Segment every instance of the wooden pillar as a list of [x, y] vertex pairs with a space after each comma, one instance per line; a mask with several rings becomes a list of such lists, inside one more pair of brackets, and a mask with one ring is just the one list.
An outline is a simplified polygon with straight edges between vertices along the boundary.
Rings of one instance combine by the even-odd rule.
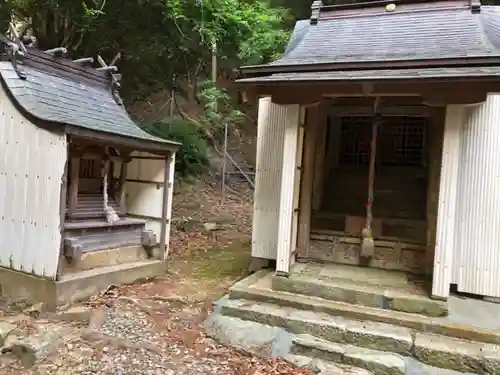
[[422, 265], [425, 269], [425, 274], [432, 277], [434, 261], [434, 251], [436, 244], [436, 232], [440, 174], [442, 154], [443, 136], [444, 132], [445, 108], [436, 108], [432, 111], [426, 131], [427, 135], [428, 154], [427, 155], [428, 165], [427, 163], [428, 173], [427, 200], [427, 228], [426, 251], [425, 263]]
[[319, 104], [307, 109], [306, 118], [305, 130], [304, 151], [303, 155], [301, 185], [299, 208], [299, 217], [297, 245], [297, 258], [308, 258], [310, 236], [310, 228], [313, 198], [312, 189], [313, 191], [315, 154], [317, 138], [317, 134], [319, 129]]
[[127, 170], [128, 164], [126, 160], [122, 160], [121, 164], [120, 164], [119, 187], [118, 193], [116, 196], [119, 202], [121, 214], [126, 215], [127, 211], [126, 202], [126, 182]]
[[114, 182], [114, 174], [115, 162], [114, 160], [110, 158], [108, 166], [108, 178], [109, 196], [110, 196], [114, 198], [116, 197], [116, 185]]
[[163, 188], [162, 210], [162, 214], [160, 234], [160, 258], [164, 260], [168, 257], [169, 249], [170, 227], [172, 206], [173, 190], [175, 167], [175, 153], [173, 151], [165, 157], [165, 166]]
[[299, 122], [299, 128], [297, 136], [295, 172], [293, 192], [292, 224], [290, 265], [292, 265], [296, 261], [298, 249], [298, 232], [300, 209], [300, 194], [302, 183], [303, 157], [304, 145], [304, 140], [306, 117], [306, 108], [302, 106], [300, 109]]
[[78, 201], [79, 179], [80, 164], [80, 160], [81, 160], [79, 156], [72, 156], [70, 159], [70, 178], [69, 182], [68, 205], [68, 216], [71, 217], [76, 213], [76, 209]]
[[327, 133], [326, 145], [325, 150], [325, 160], [323, 170], [323, 174], [328, 178], [330, 174], [334, 168], [338, 167], [340, 150], [341, 132], [341, 117], [337, 116], [331, 116], [325, 119], [325, 123], [328, 128]]
[[66, 207], [67, 196], [68, 182], [68, 161], [66, 161], [64, 168], [63, 174], [61, 178], [60, 193], [60, 219], [59, 228], [61, 236], [60, 250], [56, 275], [56, 281], [59, 281], [62, 275], [63, 271], [64, 244], [64, 227]]
[[299, 173], [297, 167], [297, 157], [300, 131], [299, 127], [300, 117], [300, 105], [285, 105], [284, 110], [285, 116], [282, 116], [284, 129], [283, 158], [280, 197], [277, 252], [276, 274], [282, 276], [287, 276], [289, 273], [291, 258], [296, 239], [292, 238], [293, 231], [294, 201], [296, 181], [296, 175]]
[[323, 183], [324, 179], [325, 159], [326, 147], [327, 126], [325, 106], [325, 103], [321, 103], [318, 110], [318, 127], [315, 151], [313, 186], [313, 210], [316, 211], [320, 209], [323, 191], [324, 189]]

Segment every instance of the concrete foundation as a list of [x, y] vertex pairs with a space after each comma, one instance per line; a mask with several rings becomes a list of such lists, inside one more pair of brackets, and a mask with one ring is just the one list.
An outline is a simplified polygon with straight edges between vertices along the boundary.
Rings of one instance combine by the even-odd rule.
[[82, 254], [80, 258], [68, 262], [65, 258], [61, 258], [63, 273], [85, 270], [88, 270], [100, 267], [113, 266], [127, 263], [144, 261], [148, 259], [148, 255], [145, 249], [141, 246], [130, 246], [126, 247], [122, 247], [110, 249], [95, 251]]
[[1, 295], [4, 297], [32, 302], [46, 302], [48, 310], [53, 310], [59, 305], [85, 299], [102, 291], [111, 285], [118, 285], [132, 283], [138, 280], [156, 277], [165, 274], [166, 268], [165, 261], [153, 260], [142, 261], [97, 268], [68, 274], [63, 276], [59, 281], [45, 279], [4, 268], [0, 268], [0, 279]]

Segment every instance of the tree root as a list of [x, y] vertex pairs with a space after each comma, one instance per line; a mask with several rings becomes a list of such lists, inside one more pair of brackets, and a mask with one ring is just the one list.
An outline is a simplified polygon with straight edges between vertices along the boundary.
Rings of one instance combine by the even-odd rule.
[[125, 301], [131, 303], [136, 306], [139, 310], [147, 314], [148, 315], [152, 315], [153, 313], [152, 309], [142, 303], [138, 300], [133, 298], [124, 296], [121, 296], [117, 299], [120, 300]]
[[143, 297], [140, 299], [151, 300], [168, 302], [175, 302], [184, 304], [188, 304], [190, 302], [179, 296], [161, 296], [157, 295], [155, 296], [149, 296]]
[[112, 347], [118, 349], [124, 349], [139, 350], [144, 349], [151, 352], [159, 355], [163, 354], [162, 350], [154, 344], [146, 342], [134, 343], [129, 340], [111, 336], [101, 334], [97, 332], [86, 332], [82, 336], [83, 340], [97, 344], [101, 346], [107, 346]]

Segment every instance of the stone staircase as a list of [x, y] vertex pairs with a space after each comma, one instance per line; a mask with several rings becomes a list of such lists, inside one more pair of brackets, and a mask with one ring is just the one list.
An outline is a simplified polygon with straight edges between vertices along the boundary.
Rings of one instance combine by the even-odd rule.
[[214, 312], [205, 323], [208, 334], [225, 343], [242, 347], [263, 355], [280, 356], [301, 366], [312, 367], [316, 373], [324, 375], [359, 374], [391, 375], [428, 374], [500, 374], [500, 326], [497, 322], [500, 315], [500, 306], [480, 301], [453, 299], [447, 303], [426, 298], [424, 287], [416, 280], [409, 280], [405, 273], [338, 265], [295, 264], [289, 278], [276, 277], [269, 270], [261, 270], [231, 287], [229, 294], [216, 303]]

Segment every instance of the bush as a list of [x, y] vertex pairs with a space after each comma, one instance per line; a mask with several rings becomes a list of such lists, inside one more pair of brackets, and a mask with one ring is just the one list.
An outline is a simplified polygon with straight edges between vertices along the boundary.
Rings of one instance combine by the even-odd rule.
[[176, 170], [185, 176], [190, 175], [195, 175], [201, 172], [209, 163], [209, 147], [208, 143], [196, 125], [190, 121], [182, 119], [175, 119], [171, 120], [167, 120], [145, 125], [143, 129], [151, 134], [162, 138], [178, 142], [182, 145], [176, 155]]

